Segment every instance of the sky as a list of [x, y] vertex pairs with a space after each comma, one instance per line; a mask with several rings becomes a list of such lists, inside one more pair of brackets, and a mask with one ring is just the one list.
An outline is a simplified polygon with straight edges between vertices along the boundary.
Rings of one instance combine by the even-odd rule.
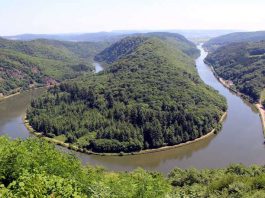
[[253, 31], [260, 30], [265, 30], [265, 0], [0, 0], [0, 35], [3, 36], [27, 33], [44, 34], [71, 33], [77, 33], [120, 30], [143, 30], [204, 29], [227, 29]]

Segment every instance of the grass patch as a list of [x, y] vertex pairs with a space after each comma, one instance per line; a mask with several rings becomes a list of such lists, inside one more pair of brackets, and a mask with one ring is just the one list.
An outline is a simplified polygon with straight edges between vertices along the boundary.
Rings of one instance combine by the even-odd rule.
[[89, 133], [79, 138], [76, 143], [77, 146], [82, 147], [88, 145], [89, 141], [95, 139], [96, 137], [96, 133], [90, 132], [92, 133]]
[[58, 135], [60, 136], [56, 136], [53, 138], [59, 141], [65, 142], [66, 140], [66, 136], [64, 135]]

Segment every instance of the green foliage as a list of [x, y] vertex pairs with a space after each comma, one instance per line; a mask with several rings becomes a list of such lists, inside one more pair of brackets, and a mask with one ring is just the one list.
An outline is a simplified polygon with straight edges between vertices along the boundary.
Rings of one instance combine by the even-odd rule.
[[118, 60], [122, 57], [127, 55], [131, 53], [148, 38], [142, 37], [129, 37], [125, 39], [123, 39], [119, 42], [117, 42], [112, 45], [108, 48], [107, 48], [97, 55], [95, 56], [95, 60], [101, 62], [105, 61], [106, 63], [110, 64]]
[[187, 55], [196, 58], [199, 54], [199, 52], [193, 43], [189, 41], [183, 36], [179, 34], [174, 33], [160, 32], [151, 32], [153, 33], [139, 34], [135, 34], [134, 36], [128, 37], [125, 38], [120, 41], [115, 43], [108, 48], [107, 48], [97, 55], [95, 57], [96, 60], [100, 62], [105, 62], [109, 64], [110, 64], [118, 60], [123, 57], [132, 53], [133, 52], [150, 37], [155, 37], [167, 42], [168, 45], [177, 46], [179, 50], [180, 50]]
[[82, 198], [89, 197], [93, 198], [102, 197], [131, 198], [139, 198], [192, 197], [265, 197], [265, 167], [254, 165], [250, 167], [246, 167], [240, 164], [233, 164], [226, 168], [197, 170], [193, 168], [184, 170], [177, 168], [173, 170], [167, 178], [159, 173], [146, 171], [142, 169], [137, 169], [131, 172], [108, 172], [98, 167], [82, 166], [80, 162], [72, 155], [62, 153], [51, 144], [43, 140], [35, 138], [31, 138], [26, 140], [12, 140], [2, 136], [0, 139], [0, 197], [16, 198], [29, 197], [63, 197]]
[[188, 40], [182, 35], [176, 33], [160, 32], [152, 32], [150, 33], [142, 34], [142, 36], [148, 36], [155, 37], [167, 42], [169, 46], [170, 45], [175, 46], [185, 54], [191, 57], [196, 58], [198, 57], [200, 53], [198, 49], [196, 47], [194, 43]]
[[258, 102], [261, 96], [261, 93], [265, 87], [265, 44], [264, 40], [259, 42], [247, 43], [235, 43], [224, 46], [219, 48], [215, 51], [211, 53], [207, 56], [206, 61], [213, 66], [217, 74], [221, 77], [227, 80], [231, 80], [235, 85], [236, 89], [250, 97], [253, 101]]
[[[155, 148], [167, 145], [172, 145], [192, 140], [206, 134], [216, 127], [226, 107], [225, 99], [201, 81], [196, 71], [193, 59], [195, 46], [186, 40], [173, 41], [173, 37], [162, 37], [163, 34], [156, 36], [139, 36], [126, 38], [106, 49], [99, 56], [101, 61], [114, 63], [106, 65], [105, 71], [98, 74], [89, 74], [67, 82], [51, 89], [42, 97], [33, 101], [27, 115], [31, 126], [36, 130], [45, 134], [66, 135], [67, 141], [85, 149], [90, 149], [96, 152], [132, 152], [150, 148]], [[185, 53], [192, 53], [191, 57]]]
[[0, 93], [7, 95], [17, 89], [27, 89], [33, 85], [53, 84], [57, 81], [63, 81], [61, 80], [72, 78], [77, 76], [84, 72], [91, 71], [94, 69], [92, 64], [94, 56], [108, 45], [107, 43], [73, 42], [67, 42], [47, 40], [37, 40], [25, 42], [26, 41], [11, 41], [3, 39], [0, 39]]
[[19, 140], [15, 140], [11, 141], [5, 137], [0, 137], [0, 197], [6, 197], [10, 198], [17, 197], [66, 197], [78, 198], [89, 197], [110, 197], [125, 198], [144, 197], [148, 198], [159, 197], [164, 198], [171, 193], [171, 189], [170, 185], [167, 181], [161, 174], [153, 172], [149, 172], [139, 169], [129, 173], [117, 173], [107, 172], [100, 168], [83, 167], [77, 159], [70, 155], [61, 153], [52, 145], [44, 141], [34, 138], [23, 141]]
[[51, 197], [60, 197], [71, 198], [69, 197], [76, 198], [87, 197], [81, 190], [81, 188], [76, 181], [70, 179], [66, 179], [58, 176], [53, 175], [49, 175], [45, 173], [24, 173], [15, 181], [14, 181], [8, 185], [8, 187], [12, 193], [7, 193], [8, 196], [21, 197], [34, 197], [42, 195], [48, 195]]
[[176, 168], [169, 175], [169, 182], [175, 187], [175, 191], [176, 197], [265, 197], [264, 182], [265, 168], [254, 165], [250, 167], [246, 167], [240, 164], [233, 164], [226, 168], [222, 169], [206, 169], [202, 170], [190, 169], [184, 170]]

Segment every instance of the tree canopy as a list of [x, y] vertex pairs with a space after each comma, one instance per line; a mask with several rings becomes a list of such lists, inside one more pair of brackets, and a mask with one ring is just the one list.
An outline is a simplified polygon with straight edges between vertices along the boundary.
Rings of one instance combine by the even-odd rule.
[[213, 66], [215, 71], [218, 75], [226, 80], [231, 80], [237, 90], [246, 95], [249, 96], [252, 101], [258, 102], [261, 97], [261, 93], [265, 88], [265, 41], [258, 42], [238, 43], [233, 43], [219, 48], [213, 52], [209, 54], [206, 58], [206, 62]]
[[96, 58], [105, 64], [105, 71], [98, 74], [88, 74], [73, 80], [68, 81], [50, 89], [47, 94], [33, 101], [27, 115], [30, 124], [36, 130], [50, 137], [59, 136], [66, 136], [66, 142], [72, 143], [81, 148], [91, 150], [95, 152], [133, 152], [151, 148], [156, 148], [167, 145], [173, 145], [192, 140], [208, 133], [218, 125], [221, 116], [226, 109], [226, 103], [224, 98], [211, 88], [203, 83], [197, 74], [193, 58], [198, 54], [196, 46], [182, 37], [178, 37], [174, 34], [160, 34], [142, 35], [125, 38], [99, 53]]
[[109, 43], [75, 42], [68, 42], [49, 40], [18, 41], [7, 40], [0, 38], [0, 93], [7, 95], [16, 92], [20, 89], [27, 89], [31, 86], [46, 85], [54, 84], [61, 81], [75, 77], [85, 72], [92, 71], [94, 68], [93, 64], [93, 59], [95, 55], [106, 47]]
[[170, 172], [167, 177], [157, 172], [152, 172], [141, 169], [137, 169], [131, 172], [110, 172], [98, 167], [84, 166], [72, 155], [62, 153], [51, 144], [43, 140], [35, 138], [30, 138], [26, 140], [11, 140], [1, 135], [0, 140], [0, 197], [16, 198], [29, 197], [95, 198], [99, 197], [136, 198], [140, 197], [144, 198], [187, 197], [196, 197], [200, 198], [211, 197], [264, 197], [265, 193], [265, 167], [254, 165], [250, 167], [246, 167], [240, 164], [235, 164], [231, 165], [226, 168], [216, 169], [208, 169], [198, 170], [193, 168], [189, 169], [182, 169], [176, 168]]

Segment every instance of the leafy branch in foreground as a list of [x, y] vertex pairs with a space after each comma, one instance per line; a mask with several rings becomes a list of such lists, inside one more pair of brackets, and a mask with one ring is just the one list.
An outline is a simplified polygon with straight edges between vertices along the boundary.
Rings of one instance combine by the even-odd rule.
[[132, 198], [141, 197], [145, 198], [196, 197], [265, 197], [265, 167], [254, 165], [250, 167], [246, 167], [240, 164], [231, 165], [226, 168], [216, 169], [206, 169], [200, 170], [194, 169], [182, 169], [176, 168], [166, 177], [159, 173], [146, 171], [141, 169], [137, 169], [131, 172], [110, 172], [98, 167], [84, 166], [72, 155], [62, 153], [51, 144], [43, 140], [32, 138], [25, 140], [11, 140], [5, 137], [0, 137], [0, 197], [16, 198], [27, 197], [63, 197], [67, 198], [72, 197], [92, 197], [90, 198], [103, 197]]

